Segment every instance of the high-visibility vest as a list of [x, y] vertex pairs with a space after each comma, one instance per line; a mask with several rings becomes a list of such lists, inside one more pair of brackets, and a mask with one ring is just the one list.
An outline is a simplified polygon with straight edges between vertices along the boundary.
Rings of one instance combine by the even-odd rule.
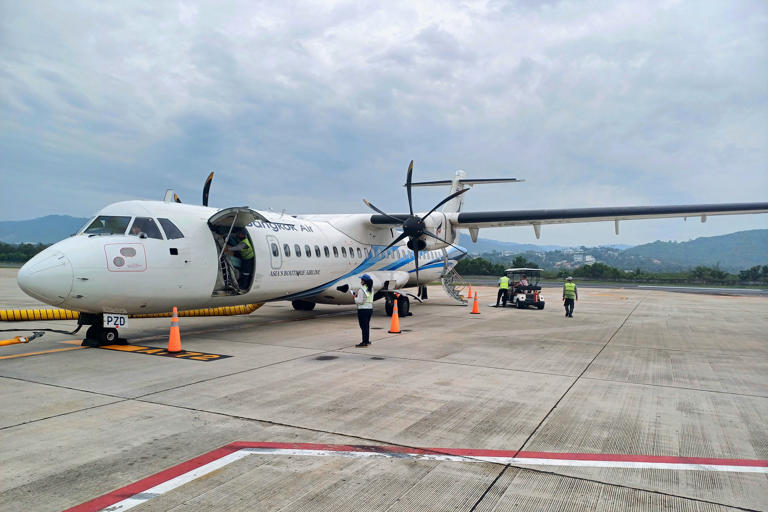
[[254, 258], [255, 254], [254, 250], [249, 239], [245, 238], [243, 241], [245, 247], [239, 251], [242, 259], [248, 260]]
[[358, 305], [358, 309], [373, 309], [373, 301], [374, 293], [371, 291], [369, 291], [364, 287], [360, 289], [365, 295], [365, 301]]
[[499, 289], [508, 289], [509, 287], [509, 278], [505, 276], [502, 276], [499, 280]]
[[563, 294], [564, 298], [569, 299], [575, 299], [576, 295], [575, 290], [576, 292], [576, 287], [575, 283], [571, 282], [566, 282], [564, 285], [564, 290]]

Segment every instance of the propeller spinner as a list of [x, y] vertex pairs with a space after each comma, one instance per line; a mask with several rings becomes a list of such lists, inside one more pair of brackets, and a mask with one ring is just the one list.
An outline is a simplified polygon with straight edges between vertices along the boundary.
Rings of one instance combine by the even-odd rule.
[[419, 283], [419, 252], [425, 249], [427, 244], [423, 238], [427, 236], [435, 239], [455, 248], [456, 246], [427, 230], [425, 220], [438, 208], [452, 199], [466, 192], [469, 189], [463, 189], [451, 194], [436, 205], [423, 217], [414, 214], [412, 203], [412, 185], [413, 159], [409, 165], [407, 173], [406, 186], [410, 215], [403, 220], [386, 213], [378, 208], [368, 201], [363, 199], [365, 204], [378, 213], [390, 218], [395, 223], [400, 225], [402, 230], [401, 234], [379, 253], [383, 253], [404, 239], [408, 237], [407, 247], [413, 251], [415, 263], [417, 282], [417, 286]]

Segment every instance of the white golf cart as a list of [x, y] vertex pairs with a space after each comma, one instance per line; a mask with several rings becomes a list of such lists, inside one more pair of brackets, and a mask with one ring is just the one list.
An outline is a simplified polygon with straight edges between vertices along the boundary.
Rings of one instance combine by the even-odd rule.
[[[544, 309], [545, 303], [541, 291], [540, 281], [542, 269], [526, 268], [512, 268], [504, 270], [507, 276], [510, 280], [510, 295], [509, 299], [511, 303], [521, 309], [533, 306], [539, 309]], [[527, 286], [524, 282], [527, 281]]]

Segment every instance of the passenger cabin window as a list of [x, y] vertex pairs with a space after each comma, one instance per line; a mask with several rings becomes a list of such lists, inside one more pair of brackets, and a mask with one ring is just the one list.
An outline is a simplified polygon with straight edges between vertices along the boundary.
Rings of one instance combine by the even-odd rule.
[[357, 254], [357, 257], [360, 259], [362, 259], [362, 253], [361, 248], [358, 247], [356, 250]]
[[343, 245], [341, 248], [342, 257], [346, 258], [347, 256], [346, 248]]
[[336, 246], [333, 246], [332, 248], [334, 257], [338, 258], [339, 256], [338, 250]]
[[312, 252], [310, 247], [309, 245], [305, 245], [304, 247], [305, 251], [305, 255], [308, 257], [310, 257], [312, 256]]
[[283, 248], [285, 256], [288, 257], [290, 257], [291, 253], [290, 248], [288, 244], [284, 244]]
[[166, 238], [170, 240], [184, 238], [183, 234], [177, 227], [173, 222], [166, 218], [157, 218], [162, 227], [165, 232]]
[[271, 243], [271, 250], [274, 257], [278, 257], [279, 255], [279, 249], [277, 244], [275, 243]]
[[141, 237], [144, 235], [148, 238], [161, 239], [163, 238], [160, 230], [154, 220], [155, 219], [150, 218], [136, 217], [131, 227], [129, 234]]
[[316, 257], [321, 257], [321, 252], [319, 246], [316, 245], [314, 246], [315, 252]]
[[330, 257], [330, 252], [328, 246], [324, 246], [324, 253], [326, 258]]
[[125, 234], [127, 228], [131, 218], [130, 216], [97, 216], [83, 232], [83, 234], [96, 235]]
[[295, 253], [297, 257], [301, 257], [301, 249], [299, 245], [295, 243], [294, 247]]

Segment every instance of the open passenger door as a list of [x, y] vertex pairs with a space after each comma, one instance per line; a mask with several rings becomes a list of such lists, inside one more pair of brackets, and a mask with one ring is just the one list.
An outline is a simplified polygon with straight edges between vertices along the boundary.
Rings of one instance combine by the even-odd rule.
[[244, 272], [245, 278], [241, 274], [241, 269], [245, 262], [225, 252], [227, 245], [235, 245], [231, 237], [238, 232], [243, 232], [253, 248], [253, 243], [247, 231], [247, 225], [256, 220], [267, 222], [269, 221], [259, 213], [246, 207], [233, 207], [219, 210], [207, 220], [214, 239], [218, 256], [218, 276], [212, 295], [240, 295], [246, 293], [251, 287], [253, 280], [253, 272], [255, 265], [255, 260], [251, 265], [250, 272]]
[[233, 207], [220, 210], [209, 218], [208, 223], [211, 227], [221, 227], [232, 228], [236, 227], [243, 228], [253, 221], [258, 220], [268, 223], [268, 220], [259, 213], [246, 207]]

